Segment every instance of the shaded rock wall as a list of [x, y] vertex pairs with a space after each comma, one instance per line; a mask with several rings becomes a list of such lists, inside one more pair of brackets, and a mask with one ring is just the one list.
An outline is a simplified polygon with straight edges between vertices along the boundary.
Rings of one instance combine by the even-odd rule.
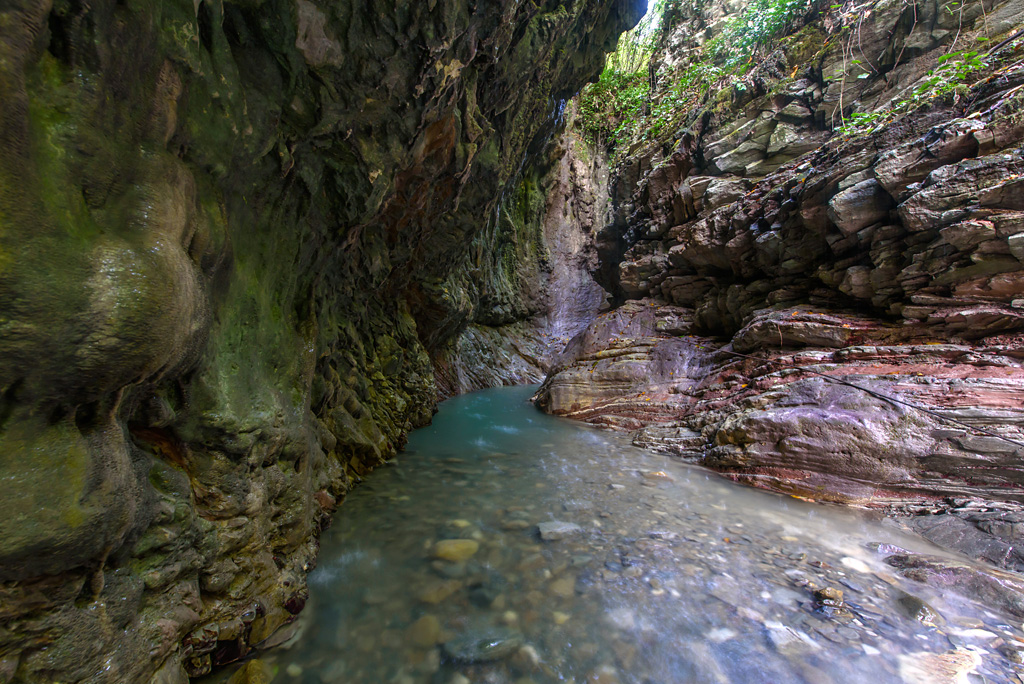
[[608, 213], [607, 171], [605, 157], [576, 134], [573, 125], [575, 111], [570, 109], [559, 135], [553, 138], [500, 205], [491, 235], [479, 236], [473, 245], [475, 270], [483, 273], [480, 302], [470, 326], [434, 355], [436, 381], [441, 397], [491, 386], [540, 382], [565, 344], [593, 319], [606, 300], [605, 290], [596, 282], [593, 273], [598, 267], [596, 240]]
[[305, 573], [315, 561], [318, 530], [350, 485], [401, 448], [408, 430], [429, 421], [437, 393], [431, 356], [487, 309], [487, 276], [474, 269], [474, 255], [503, 234], [493, 221], [503, 191], [551, 133], [561, 101], [596, 74], [619, 32], [637, 21], [642, 8], [626, 0], [562, 3], [432, 1], [423, 3], [181, 0], [150, 2], [14, 0], [0, 7], [0, 467], [0, 682], [135, 682], [178, 682], [240, 657], [290, 621], [305, 603]]
[[[956, 509], [978, 524], [986, 510], [1009, 516], [1001, 530], [1016, 544], [1019, 507], [1001, 508], [998, 502], [1024, 502], [1024, 356], [1019, 349], [1024, 327], [1024, 253], [1018, 248], [1024, 226], [1017, 192], [1024, 163], [1020, 42], [1011, 42], [980, 72], [953, 92], [895, 116], [888, 113], [922, 84], [956, 35], [987, 34], [993, 46], [1024, 21], [1024, 8], [1013, 2], [978, 3], [955, 22], [936, 5], [878, 2], [853, 34], [826, 11], [812, 15], [747, 77], [743, 87], [714, 95], [702, 106], [679, 117], [685, 127], [630, 151], [610, 182], [616, 213], [600, 237], [603, 281], [625, 304], [602, 316], [568, 347], [537, 395], [538, 404], [554, 413], [632, 431], [638, 444], [691, 457], [740, 481], [809, 498], [929, 512]], [[692, 36], [719, 20], [730, 5], [721, 2], [702, 14], [683, 13], [660, 58], [663, 70], [685, 63], [693, 41], [674, 44], [672, 36]], [[841, 104], [844, 113], [876, 113], [879, 124], [863, 134], [833, 132]], [[854, 38], [875, 71], [850, 73], [848, 46]], [[1024, 567], [1003, 543], [997, 562]], [[964, 506], [973, 496], [990, 503], [989, 508]]]

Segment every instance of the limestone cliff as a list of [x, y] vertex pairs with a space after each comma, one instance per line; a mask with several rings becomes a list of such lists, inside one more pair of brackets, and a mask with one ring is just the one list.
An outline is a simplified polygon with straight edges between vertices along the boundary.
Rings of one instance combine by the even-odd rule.
[[[615, 211], [600, 236], [603, 282], [623, 304], [598, 319], [569, 345], [537, 396], [540, 406], [555, 413], [632, 431], [638, 444], [687, 456], [740, 481], [809, 498], [934, 513], [951, 510], [972, 525], [945, 515], [912, 521], [933, 537], [999, 564], [1024, 569], [1024, 559], [1016, 549], [1024, 490], [1024, 355], [1020, 348], [1024, 326], [1024, 207], [1021, 203], [1024, 144], [1022, 39], [1023, 5], [1012, 0], [948, 5], [878, 1], [865, 3], [811, 4], [749, 71], [701, 92], [683, 87], [694, 79], [696, 55], [743, 3], [669, 3], [670, 20], [650, 69], [656, 85], [646, 110], [662, 131], [621, 141], [611, 185]], [[664, 103], [689, 97], [680, 107]]]
[[[317, 0], [15, 0], [0, 7], [0, 499], [0, 682], [182, 682], [265, 642], [304, 605], [306, 572], [315, 561], [318, 530], [350, 485], [401, 448], [408, 430], [429, 420], [437, 397], [432, 360], [471, 322], [486, 325], [502, 308], [489, 284], [513, 272], [494, 257], [510, 233], [495, 215], [554, 129], [562, 101], [598, 73], [619, 32], [636, 22], [643, 8], [634, 0], [371, 3]], [[498, 323], [510, 322], [522, 312], [504, 311]]]

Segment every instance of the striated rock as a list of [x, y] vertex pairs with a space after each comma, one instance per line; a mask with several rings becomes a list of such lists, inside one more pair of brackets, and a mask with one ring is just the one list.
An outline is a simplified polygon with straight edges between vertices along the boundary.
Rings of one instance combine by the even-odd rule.
[[865, 228], [874, 224], [887, 222], [889, 211], [893, 206], [892, 199], [876, 179], [866, 179], [842, 191], [829, 200], [827, 213], [828, 217], [844, 235], [852, 235]]
[[[1024, 570], [1024, 555], [1017, 548], [1016, 544], [1021, 537], [1019, 528], [1014, 527], [1015, 523], [1007, 525], [991, 524], [992, 517], [971, 516], [962, 514], [944, 513], [936, 515], [920, 515], [904, 519], [903, 523], [909, 528], [938, 545], [956, 550], [971, 558], [984, 560], [995, 566], [1019, 571]], [[1003, 442], [993, 446], [1000, 449], [1013, 446]]]
[[[983, 219], [992, 214], [994, 210], [974, 205], [981, 192], [998, 189], [1008, 175], [1024, 173], [1024, 158], [1017, 152], [995, 154], [942, 166], [930, 172], [921, 183], [921, 188], [909, 196], [897, 209], [903, 225], [911, 232], [933, 229], [967, 219]], [[998, 200], [993, 198], [993, 206], [998, 206]]]
[[887, 563], [899, 569], [905, 577], [943, 590], [957, 593], [985, 605], [991, 606], [1018, 617], [1024, 616], [1024, 582], [1018, 574], [991, 569], [987, 570], [974, 565], [952, 559], [912, 554], [895, 554], [886, 559]]
[[[651, 419], [670, 408], [655, 399], [693, 384], [701, 372], [700, 362], [693, 358], [698, 346], [698, 340], [678, 336], [689, 330], [688, 311], [671, 307], [657, 307], [651, 302], [634, 302], [602, 315], [570, 343], [556, 364], [557, 370], [549, 375], [535, 397], [535, 402], [544, 410], [560, 415], [584, 418], [590, 415], [634, 420], [639, 428], [641, 415]], [[643, 383], [652, 394], [621, 400], [639, 383]]]
[[708, 465], [734, 473], [738, 479], [746, 480], [745, 471], [762, 481], [774, 481], [774, 487], [814, 498], [866, 502], [885, 499], [888, 491], [915, 487], [913, 475], [918, 468], [917, 457], [930, 442], [927, 424], [911, 411], [879, 400], [863, 391], [813, 378], [797, 381], [763, 396], [763, 400], [741, 405], [719, 425], [714, 441], [704, 460]]
[[975, 133], [983, 133], [987, 130], [984, 122], [974, 119], [955, 119], [930, 130], [926, 136], [899, 145], [882, 153], [873, 168], [875, 178], [889, 194], [898, 199], [904, 199], [909, 187], [924, 180], [932, 170], [976, 155], [979, 150], [979, 143]]
[[[632, 433], [634, 444], [696, 460], [742, 482], [807, 498], [882, 507], [891, 512], [919, 513], [906, 524], [941, 544], [1010, 569], [1021, 567], [1014, 518], [987, 519], [977, 513], [1013, 515], [1024, 498], [1017, 462], [1024, 453], [1024, 366], [1022, 362], [1024, 220], [1019, 202], [1024, 128], [1018, 115], [1024, 69], [1007, 54], [1000, 63], [1008, 75], [963, 83], [963, 93], [913, 109], [896, 104], [926, 80], [963, 25], [985, 30], [980, 12], [951, 24], [935, 7], [921, 8], [912, 22], [897, 3], [876, 3], [856, 26], [863, 78], [854, 73], [832, 37], [850, 17], [824, 12], [785, 38], [729, 93], [713, 93], [676, 119], [681, 127], [625, 152], [611, 182], [613, 221], [626, 245], [603, 270], [617, 273], [616, 307], [600, 316], [556, 359], [535, 399], [545, 411]], [[691, 34], [722, 7], [681, 9], [661, 43], [665, 62], [683, 74], [701, 45]], [[857, 134], [832, 132], [850, 112], [875, 113], [878, 123]], [[1019, 3], [999, 2], [1000, 12], [1024, 19]], [[670, 317], [675, 334], [657, 330], [656, 322]], [[665, 108], [670, 96], [656, 89], [651, 98]], [[669, 216], [662, 209], [675, 200], [681, 209]]]
[[981, 656], [974, 652], [963, 648], [941, 654], [925, 652], [900, 656], [900, 675], [904, 681], [910, 684], [965, 684], [970, 681], [969, 675], [981, 664]]
[[748, 181], [741, 179], [713, 179], [707, 185], [703, 195], [703, 210], [710, 211], [729, 204], [741, 198], [751, 187]]
[[[479, 274], [486, 279], [475, 286], [482, 300], [473, 313], [473, 323], [431, 355], [439, 398], [491, 386], [539, 382], [565, 344], [593, 318], [605, 301], [605, 293], [591, 274], [598, 268], [595, 234], [600, 231], [606, 210], [608, 174], [603, 156], [577, 135], [571, 125], [547, 146], [544, 156], [525, 170], [514, 191], [505, 197], [496, 232], [480, 237], [473, 250], [485, 254], [496, 241], [500, 248], [492, 263], [501, 266]], [[576, 115], [574, 106], [567, 113], [570, 123]], [[451, 284], [453, 293], [461, 285]]]

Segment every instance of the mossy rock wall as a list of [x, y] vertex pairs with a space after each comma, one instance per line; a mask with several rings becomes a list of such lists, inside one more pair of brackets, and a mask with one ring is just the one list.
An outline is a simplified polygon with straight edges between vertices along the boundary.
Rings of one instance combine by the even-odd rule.
[[305, 574], [315, 560], [318, 531], [350, 485], [400, 449], [409, 430], [430, 420], [436, 397], [431, 355], [476, 317], [482, 301], [471, 245], [491, 258], [486, 239], [502, 240], [493, 218], [503, 190], [551, 132], [559, 103], [598, 73], [605, 52], [644, 9], [634, 0], [522, 3], [443, 0], [415, 3], [289, 0], [12, 0], [0, 9], [0, 389], [0, 682], [176, 682], [237, 658], [292, 620], [305, 601]]

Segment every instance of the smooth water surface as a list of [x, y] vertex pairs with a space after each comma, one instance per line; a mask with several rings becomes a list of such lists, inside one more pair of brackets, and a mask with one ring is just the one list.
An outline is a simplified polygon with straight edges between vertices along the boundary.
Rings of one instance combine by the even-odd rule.
[[[445, 684], [580, 682], [659, 684], [694, 682], [788, 683], [952, 681], [931, 679], [937, 666], [979, 668], [969, 681], [1017, 681], [1013, 665], [999, 653], [998, 645], [1020, 638], [1020, 625], [957, 596], [942, 597], [895, 574], [878, 553], [879, 543], [935, 554], [937, 549], [863, 512], [812, 504], [735, 485], [707, 471], [638, 449], [623, 437], [541, 414], [528, 403], [531, 386], [482, 391], [445, 401], [431, 426], [415, 432], [396, 462], [379, 470], [349, 495], [324, 537], [319, 566], [310, 576], [311, 599], [302, 617], [304, 628], [289, 648], [264, 656], [277, 670], [275, 682]], [[561, 540], [542, 541], [536, 525], [554, 520], [580, 526]], [[823, 609], [813, 592], [826, 587], [842, 591], [844, 604]], [[437, 559], [446, 538], [476, 541], [446, 546], [450, 560]], [[939, 616], [915, 608], [907, 595], [925, 600]], [[941, 663], [928, 654], [950, 654]]]

